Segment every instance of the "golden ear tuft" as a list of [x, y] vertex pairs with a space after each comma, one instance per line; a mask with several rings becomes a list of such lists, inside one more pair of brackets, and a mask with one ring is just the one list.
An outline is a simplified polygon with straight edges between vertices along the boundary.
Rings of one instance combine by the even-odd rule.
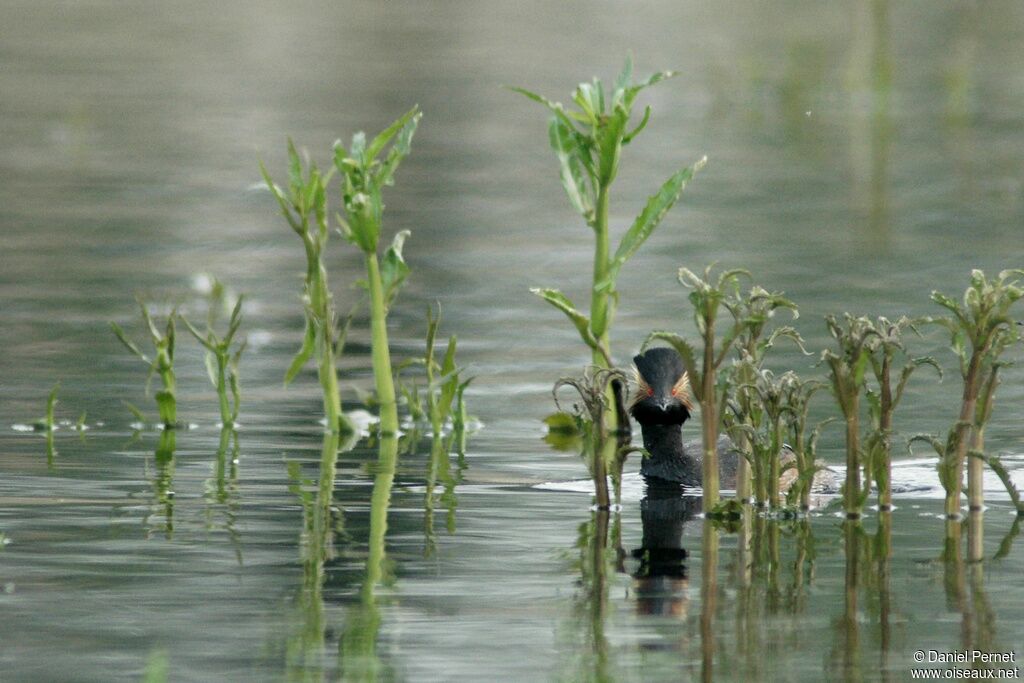
[[673, 387], [672, 393], [691, 413], [694, 409], [690, 387], [690, 383], [688, 373], [684, 372]]
[[650, 388], [646, 381], [644, 380], [635, 364], [630, 367], [630, 373], [632, 381], [635, 385], [635, 389], [630, 398], [628, 403], [627, 410], [631, 410], [637, 403], [647, 397], [650, 392]]

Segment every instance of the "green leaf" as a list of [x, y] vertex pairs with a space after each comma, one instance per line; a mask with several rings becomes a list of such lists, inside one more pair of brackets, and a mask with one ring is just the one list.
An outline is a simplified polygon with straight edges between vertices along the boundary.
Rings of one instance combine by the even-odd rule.
[[597, 342], [590, 330], [590, 323], [589, 318], [575, 308], [574, 304], [563, 294], [558, 289], [542, 288], [531, 288], [530, 292], [540, 297], [563, 312], [573, 323], [585, 343], [592, 348], [597, 348]]
[[459, 378], [455, 363], [455, 356], [457, 344], [456, 335], [451, 335], [449, 342], [441, 367], [441, 375], [448, 378], [442, 386], [439, 404], [442, 412], [441, 419], [445, 419], [451, 411], [453, 401], [459, 386]]
[[298, 199], [304, 186], [302, 175], [301, 162], [293, 141], [290, 137], [288, 140], [288, 157], [289, 161], [288, 166], [289, 185], [291, 190], [291, 196], [293, 200]]
[[520, 87], [508, 87], [511, 91], [519, 93], [532, 100], [545, 106], [570, 130], [576, 130], [571, 118], [568, 115], [562, 104], [554, 102], [538, 94]]
[[307, 319], [306, 324], [304, 338], [302, 346], [290, 365], [285, 374], [284, 381], [285, 385], [289, 384], [311, 357], [315, 349], [316, 333], [314, 324]]
[[217, 359], [214, 353], [208, 350], [204, 355], [204, 363], [207, 373], [212, 385], [217, 389], [218, 383], [218, 368]]
[[585, 183], [584, 169], [580, 160], [581, 151], [572, 132], [557, 117], [552, 117], [549, 126], [549, 137], [551, 146], [559, 159], [561, 180], [566, 193], [575, 210], [589, 222], [592, 220], [594, 208], [592, 199]]
[[622, 142], [623, 146], [628, 144], [645, 128], [650, 118], [651, 112], [651, 106], [645, 107], [643, 116], [639, 124], [631, 131], [623, 136]]
[[126, 401], [122, 401], [123, 404], [130, 412], [139, 422], [144, 424], [146, 422], [146, 418], [142, 411], [138, 408], [132, 404]]
[[402, 252], [405, 240], [411, 233], [406, 229], [396, 234], [391, 245], [386, 251], [383, 257], [381, 267], [381, 276], [384, 295], [385, 310], [388, 310], [409, 273], [410, 269], [403, 258]]
[[618, 164], [622, 143], [629, 114], [627, 110], [621, 106], [615, 108], [604, 124], [597, 129], [597, 142], [599, 150], [599, 167], [598, 174], [601, 184], [606, 187], [610, 185], [617, 173]]
[[146, 363], [151, 363], [151, 361], [126, 335], [121, 327], [117, 323], [110, 321], [110, 326], [113, 332], [120, 342], [130, 351]]
[[655, 195], [651, 196], [646, 205], [622, 239], [617, 249], [606, 277], [594, 287], [599, 291], [613, 289], [621, 268], [649, 237], [668, 211], [678, 199], [687, 183], [706, 163], [706, 156], [693, 165], [680, 170], [666, 181]]
[[417, 112], [404, 123], [395, 142], [382, 165], [378, 175], [377, 180], [380, 186], [391, 185], [393, 181], [393, 176], [402, 159], [410, 153], [412, 139], [422, 115], [421, 113]]
[[623, 91], [630, 86], [632, 81], [633, 69], [633, 62], [631, 53], [627, 53], [627, 55], [621, 72], [617, 77], [614, 85], [616, 93]]
[[418, 112], [418, 105], [413, 107], [401, 117], [375, 137], [366, 150], [366, 157], [369, 161], [375, 159], [377, 156], [398, 132], [403, 129]]

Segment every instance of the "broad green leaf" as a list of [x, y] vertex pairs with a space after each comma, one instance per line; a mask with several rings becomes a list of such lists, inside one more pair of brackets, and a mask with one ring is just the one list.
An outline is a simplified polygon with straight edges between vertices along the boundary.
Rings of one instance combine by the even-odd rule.
[[532, 293], [542, 298], [563, 312], [573, 323], [585, 343], [592, 348], [597, 348], [597, 343], [590, 330], [590, 323], [589, 318], [575, 308], [574, 304], [563, 294], [559, 290], [547, 288], [530, 288]]
[[599, 291], [613, 289], [620, 270], [625, 263], [640, 247], [648, 238], [677, 200], [687, 183], [706, 163], [706, 156], [693, 165], [680, 170], [666, 181], [655, 195], [649, 198], [647, 204], [622, 239], [617, 249], [606, 277], [594, 287]]
[[299, 351], [294, 358], [285, 374], [284, 381], [285, 385], [289, 384], [310, 358], [315, 350], [316, 334], [315, 328], [312, 322], [307, 319], [306, 324], [303, 343]]
[[566, 193], [575, 210], [589, 222], [592, 218], [593, 210], [593, 203], [585, 183], [584, 170], [581, 164], [579, 156], [581, 152], [570, 130], [557, 117], [552, 117], [549, 126], [549, 137], [551, 146], [559, 159], [561, 180]]
[[405, 240], [410, 235], [410, 231], [404, 230], [396, 234], [391, 245], [384, 254], [381, 266], [381, 276], [384, 299], [385, 310], [389, 309], [398, 292], [408, 275], [410, 270], [403, 258], [402, 252]]
[[606, 187], [614, 180], [617, 172], [623, 137], [628, 120], [628, 111], [622, 107], [616, 107], [604, 124], [598, 128], [597, 137], [597, 142], [599, 150], [599, 167], [598, 174], [601, 184]]

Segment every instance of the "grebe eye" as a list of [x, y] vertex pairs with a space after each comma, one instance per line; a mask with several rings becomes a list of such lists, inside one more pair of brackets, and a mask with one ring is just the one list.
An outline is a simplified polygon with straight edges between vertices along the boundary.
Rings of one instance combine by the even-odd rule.
[[678, 391], [676, 387], [673, 387], [672, 391], [671, 389], [671, 394], [673, 397], [677, 396], [677, 391]]
[[654, 392], [652, 388], [648, 387], [647, 386], [646, 393], [648, 397], [649, 395], [649, 397], [654, 395]]

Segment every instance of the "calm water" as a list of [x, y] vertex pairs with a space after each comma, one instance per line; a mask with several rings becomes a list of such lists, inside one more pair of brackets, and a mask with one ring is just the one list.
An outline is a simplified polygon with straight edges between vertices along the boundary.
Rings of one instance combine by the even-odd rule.
[[[43, 3], [9, 0], [0, 26], [0, 500], [0, 681], [134, 680], [163, 652], [173, 681], [377, 678], [384, 680], [689, 680], [711, 671], [721, 680], [906, 680], [915, 649], [1021, 651], [1024, 629], [1021, 541], [993, 560], [1012, 522], [1005, 496], [990, 495], [983, 566], [939, 562], [944, 531], [938, 494], [902, 499], [892, 520], [891, 561], [879, 560], [873, 515], [856, 534], [831, 515], [753, 530], [758, 561], [745, 573], [734, 535], [723, 535], [716, 553], [683, 503], [647, 500], [635, 486], [609, 521], [594, 517], [578, 487], [533, 488], [586, 476], [580, 459], [547, 449], [539, 419], [551, 411], [550, 385], [587, 362], [574, 331], [526, 290], [544, 284], [582, 299], [589, 283], [590, 237], [562, 195], [541, 109], [498, 86], [518, 83], [564, 99], [578, 79], [615, 73], [627, 49], [636, 50], [638, 71], [677, 68], [682, 75], [644, 95], [655, 111], [649, 129], [626, 150], [613, 200], [613, 225], [620, 231], [666, 175], [706, 153], [711, 162], [624, 273], [613, 351], [624, 362], [653, 327], [692, 333], [676, 267], [741, 266], [802, 304], [798, 327], [814, 350], [823, 347], [824, 313], [927, 314], [931, 289], [959, 292], [973, 266], [991, 271], [1024, 265], [1024, 7], [1019, 3], [649, 3], [626, 10], [615, 3], [114, 3]], [[318, 387], [311, 370], [285, 390], [280, 380], [301, 335], [301, 249], [258, 184], [257, 158], [280, 174], [288, 134], [324, 163], [330, 142], [359, 128], [377, 129], [415, 103], [426, 111], [413, 150], [387, 197], [389, 229], [412, 229], [406, 255], [414, 273], [392, 312], [392, 340], [398, 357], [419, 351], [425, 306], [437, 300], [474, 375], [469, 410], [483, 422], [462, 456], [432, 457], [430, 440], [405, 440], [392, 479], [374, 444], [360, 442], [339, 457], [332, 513], [318, 490], [322, 441]], [[150, 407], [142, 391], [145, 368], [121, 350], [106, 321], [134, 327], [133, 294], [202, 311], [193, 284], [200, 273], [212, 273], [246, 295], [242, 431], [222, 444], [200, 352], [184, 342], [179, 353], [180, 414], [198, 427], [176, 435], [173, 459], [155, 432], [134, 437], [122, 399]], [[902, 435], [947, 429], [959, 399], [955, 371], [942, 337], [928, 334], [913, 350], [940, 358], [949, 371], [943, 385], [921, 373], [896, 417]], [[1024, 369], [1007, 370], [987, 440], [1019, 472], [1024, 466]], [[90, 432], [57, 431], [50, 463], [44, 437], [10, 429], [41, 414], [50, 386], [62, 381], [59, 415], [72, 420], [87, 409]], [[340, 309], [357, 301], [358, 258], [336, 239], [329, 264]], [[359, 317], [344, 367], [343, 387], [372, 385], [365, 317]], [[655, 533], [668, 533], [688, 557], [634, 558]], [[772, 365], [812, 374], [814, 359], [781, 349]], [[900, 471], [912, 482], [937, 485], [929, 467], [910, 463]], [[840, 459], [836, 429], [822, 441], [825, 458]], [[605, 548], [590, 526], [611, 525]]]

